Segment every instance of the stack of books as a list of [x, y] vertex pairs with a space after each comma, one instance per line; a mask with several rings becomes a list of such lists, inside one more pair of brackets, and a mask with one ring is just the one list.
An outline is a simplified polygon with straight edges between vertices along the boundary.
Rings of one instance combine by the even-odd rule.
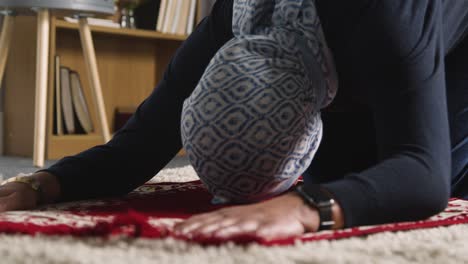
[[78, 134], [88, 134], [93, 133], [94, 129], [87, 101], [84, 93], [79, 74], [67, 67], [61, 65], [59, 56], [55, 56], [55, 82], [54, 133], [55, 135]]
[[[155, 17], [152, 17], [152, 21], [154, 21], [153, 28], [160, 32], [164, 33], [182, 35], [189, 35], [193, 30], [195, 25], [204, 17], [208, 15], [215, 1], [216, 0], [150, 0], [152, 6], [148, 12], [152, 12], [151, 9], [155, 9]], [[136, 16], [137, 27], [142, 24], [143, 24], [141, 18], [143, 13], [143, 9], [147, 10], [145, 5], [138, 7], [135, 14]]]
[[195, 15], [197, 0], [160, 0], [160, 6], [157, 21], [156, 30], [160, 32], [173, 34], [184, 35], [190, 34], [192, 32], [195, 19]]

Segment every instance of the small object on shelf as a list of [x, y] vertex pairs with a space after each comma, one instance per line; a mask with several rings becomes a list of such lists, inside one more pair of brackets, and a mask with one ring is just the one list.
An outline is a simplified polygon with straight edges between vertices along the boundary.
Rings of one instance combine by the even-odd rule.
[[[110, 19], [104, 19], [94, 18], [88, 17], [87, 20], [90, 25], [107, 27], [116, 28], [120, 28], [120, 24], [115, 22]], [[69, 17], [64, 17], [64, 20], [71, 23], [78, 23], [78, 19]]]
[[148, 1], [149, 0], [114, 0], [115, 4], [120, 14], [120, 26], [123, 28], [136, 28], [135, 13], [135, 9], [141, 5]]
[[133, 9], [125, 8], [121, 10], [120, 26], [123, 28], [132, 28], [132, 29], [136, 28], [134, 13]]

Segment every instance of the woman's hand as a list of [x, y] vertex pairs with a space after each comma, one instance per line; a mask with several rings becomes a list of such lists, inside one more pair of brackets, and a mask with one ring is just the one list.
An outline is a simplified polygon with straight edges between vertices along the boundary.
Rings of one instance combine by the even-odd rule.
[[50, 173], [44, 172], [39, 172], [29, 176], [37, 179], [42, 189], [42, 193], [40, 194], [36, 191], [26, 184], [18, 182], [13, 182], [0, 186], [0, 212], [16, 210], [26, 210], [33, 209], [38, 206], [39, 200], [43, 203], [51, 203], [57, 200], [60, 195], [60, 186], [56, 177]]
[[302, 199], [294, 193], [289, 193], [261, 203], [249, 205], [229, 207], [214, 212], [197, 215], [190, 218], [185, 221], [180, 223], [175, 226], [175, 233], [178, 235], [184, 235], [190, 237], [197, 237], [221, 239], [246, 235], [268, 240], [285, 238], [299, 236], [308, 231], [317, 231], [319, 224], [319, 219], [318, 212], [304, 203]]
[[35, 208], [38, 204], [39, 197], [38, 192], [34, 190], [29, 186], [23, 183], [14, 182], [1, 186], [0, 187], [0, 212], [16, 210], [26, 210]]

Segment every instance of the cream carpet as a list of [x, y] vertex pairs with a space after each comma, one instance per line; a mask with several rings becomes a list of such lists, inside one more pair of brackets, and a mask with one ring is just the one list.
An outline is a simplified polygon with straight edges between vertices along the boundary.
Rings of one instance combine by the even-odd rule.
[[[252, 245], [243, 247], [230, 244], [219, 247], [207, 247], [176, 241], [172, 239], [160, 240], [114, 238], [109, 240], [92, 238], [52, 237], [40, 236], [36, 237], [24, 236], [0, 235], [0, 263], [101, 263], [113, 264], [126, 263], [168, 263], [172, 264], [203, 263], [317, 263], [428, 263], [468, 263], [468, 225], [456, 225], [456, 226], [392, 233], [381, 233], [362, 238], [302, 243], [286, 247], [267, 247]], [[195, 173], [191, 167], [187, 166], [181, 168], [165, 169], [151, 181], [185, 181], [197, 179]]]

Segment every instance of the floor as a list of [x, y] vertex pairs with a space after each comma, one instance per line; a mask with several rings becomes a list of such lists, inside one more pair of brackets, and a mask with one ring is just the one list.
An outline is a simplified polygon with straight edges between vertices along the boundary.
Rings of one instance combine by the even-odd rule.
[[[468, 252], [465, 247], [468, 243], [468, 225], [455, 225], [455, 226], [424, 229], [405, 232], [389, 233], [382, 233], [366, 237], [305, 243], [298, 243], [294, 246], [280, 247], [265, 247], [257, 245], [243, 246], [236, 246], [230, 243], [214, 247], [204, 247], [197, 244], [191, 244], [170, 239], [134, 239], [126, 238], [104, 239], [91, 237], [87, 238], [80, 238], [65, 236], [36, 236], [0, 234], [0, 263], [11, 264], [40, 263], [61, 264], [65, 263], [76, 264], [90, 264], [111, 263], [115, 264], [138, 263], [144, 264], [149, 263], [177, 264], [192, 263], [223, 263], [230, 264], [241, 263], [245, 264], [278, 263], [290, 264], [319, 263], [382, 263], [386, 264], [395, 263], [440, 263], [449, 264], [468, 263]], [[9, 157], [0, 156], [0, 173], [9, 178], [19, 172], [31, 172], [38, 170], [32, 166], [31, 158]], [[176, 158], [165, 168], [171, 168], [160, 173], [159, 180], [181, 178], [191, 173], [184, 166], [189, 164], [186, 158]], [[56, 161], [48, 161], [48, 167]]]
[[[21, 172], [24, 173], [28, 173], [40, 170], [32, 165], [32, 158], [21, 157], [5, 156], [0, 156], [0, 176], [5, 179], [12, 177]], [[176, 168], [188, 165], [189, 163], [187, 157], [175, 157], [165, 168]], [[57, 161], [53, 160], [49, 160], [45, 162], [45, 167], [49, 167]]]

